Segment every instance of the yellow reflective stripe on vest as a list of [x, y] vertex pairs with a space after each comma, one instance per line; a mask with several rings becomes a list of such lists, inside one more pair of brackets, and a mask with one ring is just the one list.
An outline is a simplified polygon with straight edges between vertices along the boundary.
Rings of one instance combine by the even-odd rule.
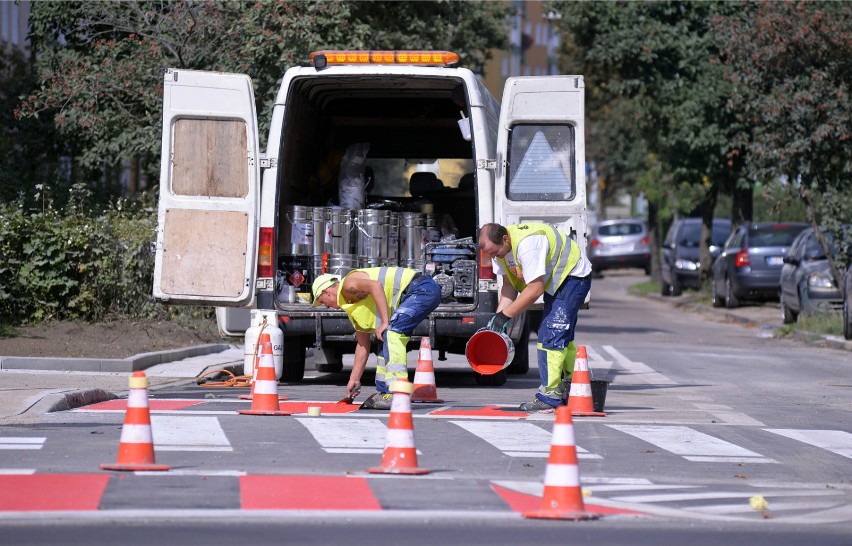
[[[540, 223], [526, 223], [507, 226], [511, 242], [513, 255], [520, 269], [517, 249], [521, 241], [525, 238], [532, 235], [545, 235], [548, 242], [545, 267], [545, 291], [553, 295], [556, 290], [568, 276], [580, 258], [578, 245], [563, 232], [548, 224]], [[510, 273], [506, 276], [514, 288], [520, 292], [527, 286], [524, 278], [518, 279]], [[506, 272], [508, 268], [505, 259], [497, 259]], [[566, 242], [569, 250], [565, 252]]]

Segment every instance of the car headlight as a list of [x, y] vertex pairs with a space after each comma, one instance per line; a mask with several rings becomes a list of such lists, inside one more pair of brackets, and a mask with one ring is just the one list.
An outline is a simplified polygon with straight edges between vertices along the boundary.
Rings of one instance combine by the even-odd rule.
[[814, 288], [821, 288], [830, 289], [834, 287], [833, 278], [828, 273], [816, 271], [809, 274], [808, 279], [808, 286]]
[[699, 264], [690, 260], [678, 259], [674, 263], [676, 269], [695, 271], [699, 269]]

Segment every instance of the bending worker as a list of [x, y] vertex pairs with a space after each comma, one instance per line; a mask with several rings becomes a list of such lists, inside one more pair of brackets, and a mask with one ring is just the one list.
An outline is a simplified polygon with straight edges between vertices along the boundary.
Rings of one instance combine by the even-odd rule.
[[491, 222], [480, 229], [478, 244], [484, 253], [492, 258], [495, 273], [502, 275], [503, 281], [496, 313], [489, 323], [489, 329], [505, 333], [510, 320], [528, 308], [543, 294], [544, 306], [541, 325], [538, 331], [538, 363], [541, 385], [533, 400], [519, 405], [522, 411], [535, 411], [548, 410], [566, 403], [565, 381], [572, 375], [576, 352], [574, 340], [578, 312], [591, 286], [591, 264], [579, 247], [567, 234], [550, 225], [542, 223], [524, 223], [505, 226]]
[[357, 345], [355, 351], [353, 368], [347, 386], [347, 397], [353, 398], [360, 392], [361, 380], [370, 352], [371, 334], [375, 334], [379, 344], [375, 383], [377, 391], [362, 404], [361, 409], [389, 410], [392, 398], [388, 385], [394, 381], [400, 379], [408, 380], [407, 363], [407, 344], [416, 326], [441, 303], [441, 290], [438, 284], [431, 279], [411, 269], [396, 267], [378, 267], [352, 270], [341, 279], [331, 274], [323, 274], [317, 277], [312, 286], [314, 306], [322, 304], [329, 308], [344, 310], [356, 331]]

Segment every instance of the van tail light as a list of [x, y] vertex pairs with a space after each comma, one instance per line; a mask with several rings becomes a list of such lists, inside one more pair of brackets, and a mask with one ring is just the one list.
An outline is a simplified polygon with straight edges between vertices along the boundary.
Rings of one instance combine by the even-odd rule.
[[479, 279], [496, 279], [496, 276], [494, 272], [491, 258], [484, 253], [482, 249], [480, 249], [479, 254], [479, 268], [478, 272], [479, 276]]
[[257, 272], [258, 278], [270, 278], [274, 277], [273, 256], [273, 245], [274, 237], [273, 228], [261, 228], [260, 232], [258, 252], [258, 261]]
[[597, 247], [601, 246], [601, 245], [600, 241], [596, 239], [592, 239], [590, 244], [591, 244], [592, 247]]
[[750, 266], [750, 259], [749, 254], [747, 249], [742, 249], [736, 254], [735, 261], [735, 267], [743, 267]]

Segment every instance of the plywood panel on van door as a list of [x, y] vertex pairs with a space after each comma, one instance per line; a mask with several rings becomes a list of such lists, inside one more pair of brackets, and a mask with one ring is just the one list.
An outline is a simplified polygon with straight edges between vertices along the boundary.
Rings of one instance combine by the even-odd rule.
[[163, 261], [161, 289], [164, 293], [176, 296], [205, 296], [238, 297], [244, 290], [247, 253], [246, 238], [248, 217], [244, 212], [177, 209], [170, 209], [165, 212], [163, 243]]
[[248, 181], [247, 136], [245, 123], [240, 120], [211, 120], [184, 118], [176, 121], [174, 127], [174, 146], [173, 150], [171, 192], [176, 195], [233, 198], [245, 197], [248, 193]]

